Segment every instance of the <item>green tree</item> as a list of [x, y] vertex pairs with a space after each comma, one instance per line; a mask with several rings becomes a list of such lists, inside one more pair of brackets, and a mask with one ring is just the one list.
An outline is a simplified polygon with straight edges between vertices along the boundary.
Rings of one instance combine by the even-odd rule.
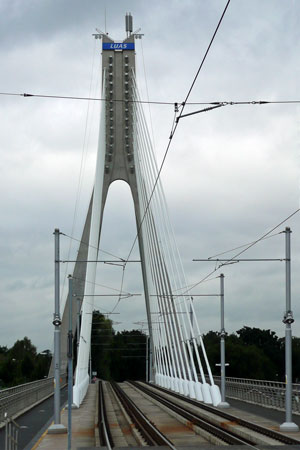
[[246, 346], [253, 345], [262, 350], [265, 355], [269, 358], [270, 362], [269, 367], [266, 367], [266, 378], [273, 380], [280, 379], [284, 379], [285, 370], [284, 367], [284, 346], [281, 340], [279, 339], [274, 331], [256, 328], [252, 328], [245, 326], [243, 328], [237, 331], [237, 333], [242, 343], [246, 345]]
[[21, 374], [22, 380], [25, 384], [25, 382], [33, 381], [34, 377], [33, 377], [35, 366], [33, 360], [33, 359], [29, 354], [25, 354], [25, 355], [21, 362]]
[[0, 378], [2, 381], [3, 386], [9, 387], [15, 385], [22, 384], [35, 379], [34, 376], [35, 362], [37, 354], [36, 351], [36, 347], [33, 345], [28, 337], [24, 337], [24, 339], [16, 341], [13, 347], [8, 350], [4, 347], [1, 347], [2, 351], [0, 354]]
[[274, 368], [271, 360], [263, 351], [255, 345], [246, 345], [242, 342], [234, 335], [229, 335], [226, 341], [226, 361], [230, 364], [226, 369], [227, 376], [257, 379], [272, 379], [271, 377], [274, 372]]
[[113, 345], [114, 351], [113, 349], [111, 364], [111, 376], [116, 381], [123, 381], [126, 379], [145, 380], [145, 371], [146, 357], [145, 353], [146, 347], [146, 335], [139, 330], [132, 330], [130, 331], [123, 331], [118, 333], [114, 336]]
[[105, 318], [105, 316], [98, 311], [94, 311], [93, 315], [92, 324], [91, 349], [92, 366], [92, 370], [97, 372], [97, 377], [108, 380], [111, 378], [110, 370], [111, 354], [111, 348], [113, 340], [114, 332], [112, 325], [112, 320]]
[[32, 379], [35, 380], [41, 379], [47, 377], [48, 375], [52, 357], [51, 351], [47, 349], [37, 355], [34, 361], [34, 368], [32, 376]]
[[8, 353], [11, 358], [15, 358], [18, 361], [22, 360], [25, 356], [26, 354], [35, 357], [37, 353], [36, 351], [36, 347], [32, 344], [30, 339], [29, 338], [25, 336], [22, 340], [17, 340], [13, 346], [9, 351]]

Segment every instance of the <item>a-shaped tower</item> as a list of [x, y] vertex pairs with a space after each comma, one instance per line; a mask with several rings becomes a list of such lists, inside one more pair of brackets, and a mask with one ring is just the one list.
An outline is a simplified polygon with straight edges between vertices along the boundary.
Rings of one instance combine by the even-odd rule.
[[[106, 100], [102, 102], [98, 149], [94, 189], [78, 255], [78, 261], [97, 261], [103, 213], [110, 184], [117, 180], [123, 180], [129, 184], [134, 204], [147, 314], [151, 346], [153, 353], [152, 376], [154, 382], [194, 398], [217, 405], [221, 400], [218, 388], [214, 384], [191, 299], [186, 290], [186, 283], [168, 215], [164, 196], [142, 107], [138, 93], [135, 70], [135, 40], [142, 36], [132, 32], [132, 17], [129, 13], [126, 17], [126, 26], [127, 38], [121, 42], [113, 41], [105, 32], [95, 36], [102, 38], [102, 98]], [[86, 393], [89, 381], [88, 368], [91, 340], [91, 329], [96, 262], [81, 263], [77, 262], [74, 271], [74, 291], [82, 300], [81, 316], [82, 320], [73, 394], [73, 400], [76, 405], [80, 405]], [[63, 316], [62, 333], [62, 342], [66, 342], [64, 337], [67, 333], [66, 318], [68, 313], [67, 306]], [[209, 378], [210, 386], [206, 381], [199, 353], [202, 353], [204, 364]], [[62, 346], [62, 367], [66, 361], [66, 349]], [[193, 310], [194, 324], [190, 321], [190, 310]], [[85, 301], [86, 295], [90, 301]], [[74, 314], [74, 327], [76, 322]]]

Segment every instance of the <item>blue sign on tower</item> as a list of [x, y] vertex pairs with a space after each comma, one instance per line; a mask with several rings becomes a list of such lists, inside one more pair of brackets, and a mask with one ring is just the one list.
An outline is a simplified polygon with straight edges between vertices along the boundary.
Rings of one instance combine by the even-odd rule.
[[112, 43], [103, 43], [103, 45], [102, 49], [105, 50], [134, 50], [134, 43], [121, 43], [116, 42]]

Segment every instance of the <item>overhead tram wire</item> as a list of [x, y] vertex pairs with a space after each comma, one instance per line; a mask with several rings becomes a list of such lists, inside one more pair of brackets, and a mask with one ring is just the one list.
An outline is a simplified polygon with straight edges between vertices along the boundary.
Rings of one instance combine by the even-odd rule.
[[[127, 261], [130, 257], [139, 235], [141, 228], [148, 210], [155, 190], [167, 156], [173, 138], [179, 124], [179, 120], [176, 120], [174, 127], [172, 125], [172, 128], [168, 143], [156, 178], [149, 198], [142, 218], [140, 223], [133, 243], [128, 256]], [[188, 99], [190, 95], [198, 77], [201, 70], [215, 38], [224, 17], [231, 0], [228, 0], [225, 7], [220, 19], [214, 32], [206, 51], [191, 85], [186, 96], [184, 101], [181, 105], [181, 110], [179, 115], [177, 119], [182, 115]]]
[[[243, 248], [251, 244], [253, 244], [257, 241], [252, 241], [252, 242], [244, 244], [226, 251], [213, 255], [207, 258], [208, 260], [216, 258], [216, 257], [224, 255], [224, 254], [232, 252], [241, 248]], [[262, 239], [263, 240], [269, 239], [276, 236], [280, 234], [282, 232], [277, 232], [279, 233], [275, 233]]]
[[[84, 101], [124, 102], [129, 103], [137, 103], [144, 104], [157, 105], [174, 106], [175, 105], [182, 106], [184, 102], [181, 103], [177, 101], [154, 101], [146, 100], [112, 99], [107, 100], [106, 98], [93, 97], [71, 96], [39, 94], [26, 93], [6, 92], [0, 92], [0, 95], [5, 96], [13, 96], [29, 98], [31, 97], [51, 99], [73, 100]], [[279, 104], [300, 104], [300, 100], [260, 100], [234, 101], [230, 101], [218, 100], [220, 101], [192, 102], [185, 102], [185, 106], [209, 105], [216, 106], [224, 106], [247, 105], [254, 105]]]
[[209, 277], [219, 270], [222, 267], [230, 264], [234, 264], [235, 262], [236, 261], [232, 261], [239, 256], [258, 243], [267, 238], [267, 236], [280, 226], [284, 224], [284, 223], [295, 215], [300, 211], [300, 208], [296, 210], [274, 227], [262, 236], [256, 240], [250, 243], [245, 249], [231, 257], [227, 262], [220, 264], [206, 276], [196, 283], [192, 285], [185, 291], [181, 294], [183, 295], [189, 292], [204, 281], [209, 281], [210, 279]]
[[121, 295], [129, 295], [131, 294], [127, 292], [123, 292], [118, 289], [110, 287], [106, 285], [104, 285], [94, 282], [89, 281], [82, 278], [77, 277], [73, 277], [74, 280], [82, 281], [87, 283], [92, 284], [96, 286], [103, 287], [113, 291], [115, 291], [119, 294], [117, 294], [118, 296], [121, 292]]
[[[236, 258], [258, 243], [263, 240], [271, 233], [280, 226], [300, 211], [300, 208], [299, 208], [296, 210], [283, 220], [277, 225], [270, 230], [261, 237], [255, 241], [251, 243], [243, 250], [236, 254], [231, 258], [230, 257], [229, 262]], [[222, 265], [226, 265], [226, 262], [225, 264]]]
[[94, 248], [99, 251], [115, 258], [117, 258], [116, 262], [122, 261], [120, 262], [125, 262], [125, 259], [115, 255], [109, 252], [102, 249], [96, 247], [83, 241], [80, 239], [75, 238], [66, 234], [61, 232], [61, 236], [62, 235], [76, 241], [85, 245], [89, 247]]

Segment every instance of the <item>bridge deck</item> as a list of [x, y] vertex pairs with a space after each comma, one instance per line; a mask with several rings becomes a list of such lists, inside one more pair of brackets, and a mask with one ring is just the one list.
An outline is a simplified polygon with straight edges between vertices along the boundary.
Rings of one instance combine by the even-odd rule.
[[[79, 409], [72, 410], [72, 425], [73, 429], [72, 438], [72, 448], [77, 449], [94, 449], [96, 445], [95, 438], [95, 421], [97, 404], [96, 399], [96, 385], [90, 385], [86, 398]], [[243, 402], [227, 399], [231, 403], [231, 407], [227, 411], [240, 417], [271, 429], [279, 430], [279, 424], [284, 421], [284, 413], [280, 411], [272, 410], [255, 405], [250, 405]], [[65, 450], [67, 447], [67, 435], [49, 435], [46, 431], [38, 443], [34, 446], [32, 450], [48, 449]], [[67, 427], [67, 422], [68, 410], [62, 411], [62, 423]], [[300, 440], [300, 432], [298, 433], [286, 433], [287, 435]], [[300, 425], [300, 416], [295, 415], [293, 418], [296, 424]], [[188, 447], [178, 445], [176, 448], [182, 450]], [[186, 440], [186, 444], [190, 449], [190, 443]], [[212, 445], [208, 443], [207, 448], [211, 449]], [[201, 447], [203, 450], [206, 446], [204, 443]], [[142, 448], [140, 447], [133, 447], [129, 445], [130, 448]], [[122, 445], [121, 441], [116, 444]], [[126, 447], [117, 447], [121, 449]]]

